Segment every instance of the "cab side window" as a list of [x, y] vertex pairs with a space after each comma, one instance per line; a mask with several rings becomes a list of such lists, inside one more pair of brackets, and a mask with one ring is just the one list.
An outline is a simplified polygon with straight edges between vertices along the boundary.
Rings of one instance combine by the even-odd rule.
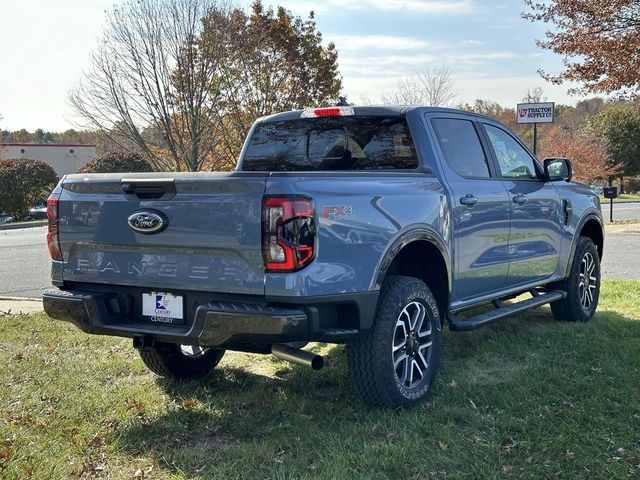
[[490, 173], [486, 156], [475, 128], [471, 121], [458, 119], [433, 119], [432, 123], [442, 150], [446, 161], [450, 168], [463, 177], [480, 178], [490, 178]]
[[509, 134], [503, 130], [488, 124], [484, 124], [488, 137], [496, 156], [502, 176], [506, 178], [519, 179], [525, 179], [529, 180], [538, 178], [533, 159], [527, 151]]

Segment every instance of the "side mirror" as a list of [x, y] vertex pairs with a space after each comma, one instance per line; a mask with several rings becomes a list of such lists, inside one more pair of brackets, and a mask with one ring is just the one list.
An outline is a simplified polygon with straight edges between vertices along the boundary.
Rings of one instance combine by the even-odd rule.
[[569, 159], [563, 158], [546, 158], [544, 161], [544, 172], [547, 181], [558, 181], [563, 180], [567, 182], [571, 181], [573, 173], [572, 163]]

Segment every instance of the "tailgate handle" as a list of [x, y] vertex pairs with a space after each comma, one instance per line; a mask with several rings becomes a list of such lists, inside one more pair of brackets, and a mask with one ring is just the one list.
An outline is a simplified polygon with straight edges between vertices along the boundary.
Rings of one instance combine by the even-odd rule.
[[167, 200], [174, 197], [176, 193], [174, 179], [123, 179], [121, 182], [121, 188], [125, 196], [135, 197], [137, 199], [158, 199]]

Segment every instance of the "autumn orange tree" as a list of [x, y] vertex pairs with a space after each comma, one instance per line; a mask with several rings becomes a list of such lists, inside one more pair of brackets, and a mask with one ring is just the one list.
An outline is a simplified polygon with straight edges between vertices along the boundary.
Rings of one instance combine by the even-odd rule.
[[[219, 158], [214, 160], [214, 165], [220, 165], [228, 158], [234, 163], [252, 123], [259, 117], [277, 112], [336, 102], [342, 86], [341, 78], [338, 73], [337, 52], [333, 43], [322, 45], [322, 35], [317, 29], [313, 13], [306, 19], [294, 15], [283, 7], [265, 8], [260, 0], [253, 2], [249, 12], [240, 9], [224, 12], [217, 10], [211, 11], [203, 20], [202, 34], [195, 44], [205, 59], [224, 58], [224, 65], [215, 74], [210, 88], [223, 96], [215, 112], [218, 117], [217, 125], [223, 130], [216, 152]], [[225, 33], [223, 50], [215, 39], [221, 31]]]
[[524, 0], [529, 10], [523, 13], [523, 18], [550, 24], [553, 28], [546, 33], [546, 39], [538, 42], [539, 46], [564, 56], [565, 70], [557, 74], [539, 71], [545, 79], [557, 84], [567, 81], [577, 81], [582, 86], [571, 90], [575, 93], [600, 92], [634, 96], [640, 94], [640, 4], [640, 0]]
[[606, 145], [601, 139], [589, 132], [559, 125], [552, 125], [547, 128], [540, 141], [539, 152], [539, 158], [556, 157], [565, 157], [570, 159], [573, 163], [575, 179], [586, 183], [590, 183], [597, 179], [606, 178], [617, 173], [619, 167], [611, 161]]

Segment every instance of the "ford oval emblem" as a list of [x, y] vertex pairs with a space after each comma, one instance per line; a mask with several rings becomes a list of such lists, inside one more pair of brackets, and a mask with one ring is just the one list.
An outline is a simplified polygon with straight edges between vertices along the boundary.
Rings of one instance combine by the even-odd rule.
[[137, 211], [128, 217], [128, 225], [135, 231], [144, 234], [152, 234], [157, 233], [165, 229], [168, 224], [166, 217], [159, 212], [147, 211]]

